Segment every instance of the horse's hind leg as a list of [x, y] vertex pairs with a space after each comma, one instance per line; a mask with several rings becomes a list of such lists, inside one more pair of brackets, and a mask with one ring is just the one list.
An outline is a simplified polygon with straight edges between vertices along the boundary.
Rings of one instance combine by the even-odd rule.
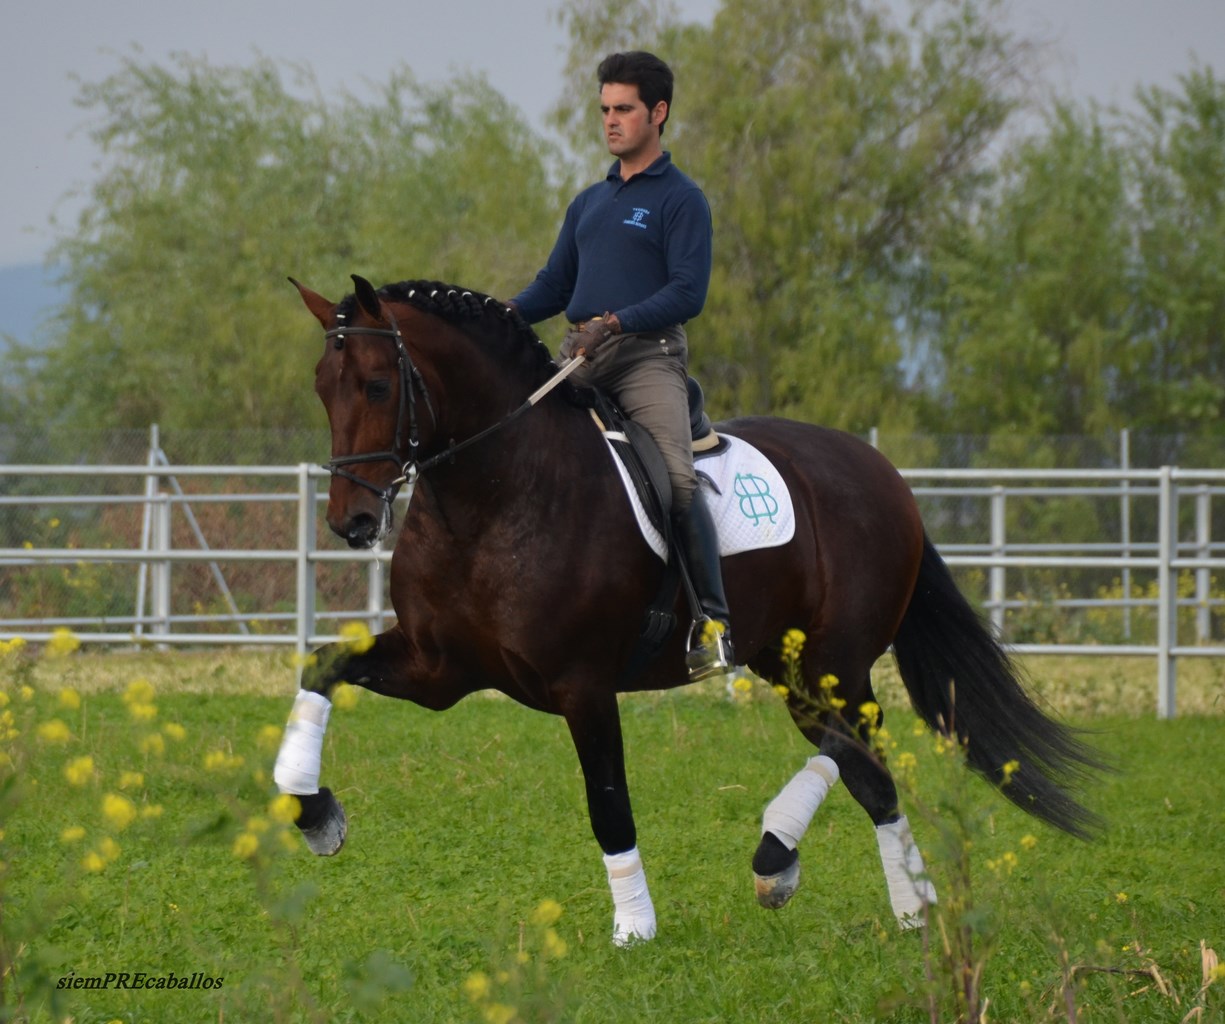
[[874, 825], [883, 870], [894, 915], [903, 930], [922, 925], [925, 908], [938, 902], [935, 890], [928, 876], [921, 853], [913, 837], [906, 816], [900, 813], [896, 786], [885, 764], [871, 748], [868, 723], [861, 723], [855, 733], [848, 735], [845, 731], [829, 729], [821, 739], [821, 750], [838, 762], [846, 788], [868, 814]]
[[[899, 814], [897, 789], [888, 770], [869, 745], [870, 723], [860, 721], [852, 730], [842, 717], [806, 705], [807, 697], [794, 694], [789, 696], [789, 708], [799, 729], [820, 750], [769, 805], [763, 817], [762, 837], [753, 860], [757, 898], [764, 907], [783, 907], [799, 886], [798, 844], [824, 798], [839, 778], [872, 819], [894, 913], [904, 928], [919, 923], [924, 905], [936, 902], [935, 890], [926, 878], [923, 862], [904, 815]], [[867, 678], [857, 687], [838, 687], [831, 696], [846, 694], [847, 706], [856, 709], [874, 698]]]

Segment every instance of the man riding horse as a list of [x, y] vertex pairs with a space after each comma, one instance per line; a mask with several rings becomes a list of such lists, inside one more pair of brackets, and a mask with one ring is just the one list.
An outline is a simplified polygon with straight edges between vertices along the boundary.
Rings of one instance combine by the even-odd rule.
[[687, 384], [688, 347], [684, 323], [701, 313], [707, 293], [712, 263], [712, 226], [709, 205], [700, 188], [673, 164], [660, 143], [673, 93], [673, 72], [651, 53], [636, 51], [609, 55], [599, 64], [600, 105], [607, 148], [617, 159], [604, 180], [585, 189], [571, 202], [550, 258], [532, 282], [508, 303], [533, 325], [563, 311], [572, 325], [560, 350], [563, 358], [584, 354], [588, 361], [572, 376], [577, 382], [600, 387], [650, 433], [666, 464], [672, 492], [672, 520], [703, 615], [715, 626], [700, 631], [686, 660], [691, 679], [702, 679], [729, 671], [734, 661], [716, 528], [704, 500], [696, 500], [698, 483], [693, 462]]

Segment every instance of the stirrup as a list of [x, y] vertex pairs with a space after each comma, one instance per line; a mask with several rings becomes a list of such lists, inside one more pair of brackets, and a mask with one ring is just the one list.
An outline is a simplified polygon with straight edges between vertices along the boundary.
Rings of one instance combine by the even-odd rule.
[[[709, 618], [695, 621], [691, 626], [687, 643], [686, 664], [691, 682], [696, 682], [731, 673], [735, 668], [731, 641], [723, 624]], [[695, 636], [698, 642], [694, 644]]]

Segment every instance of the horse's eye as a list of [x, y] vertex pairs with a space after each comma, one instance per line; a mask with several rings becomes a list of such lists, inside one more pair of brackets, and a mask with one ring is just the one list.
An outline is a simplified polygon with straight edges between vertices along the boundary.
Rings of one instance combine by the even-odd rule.
[[365, 390], [368, 400], [375, 402], [381, 401], [387, 399], [391, 391], [391, 384], [389, 380], [385, 379], [368, 381]]

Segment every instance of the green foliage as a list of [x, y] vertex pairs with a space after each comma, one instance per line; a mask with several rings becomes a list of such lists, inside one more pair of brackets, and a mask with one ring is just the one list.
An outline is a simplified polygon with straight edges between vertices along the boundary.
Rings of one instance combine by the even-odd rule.
[[997, 0], [913, 0], [905, 25], [893, 5], [869, 0], [723, 0], [710, 24], [683, 24], [671, 0], [636, 0], [620, 5], [564, 0], [557, 15], [571, 42], [553, 125], [565, 135], [569, 153], [548, 144], [480, 77], [430, 87], [397, 70], [372, 102], [323, 95], [309, 72], [258, 58], [250, 67], [215, 67], [181, 55], [164, 67], [129, 57], [113, 75], [80, 90], [104, 158], [85, 213], [52, 254], [71, 290], [46, 350], [5, 353], [0, 424], [63, 429], [87, 441], [102, 427], [274, 427], [321, 422], [309, 385], [309, 323], [283, 278], [291, 274], [336, 299], [353, 272], [381, 282], [422, 276], [456, 281], [496, 295], [517, 291], [544, 261], [572, 191], [608, 166], [596, 111], [595, 62], [612, 49], [651, 48], [674, 66], [678, 82], [664, 143], [710, 196], [716, 229], [715, 268], [706, 312], [691, 326], [693, 364], [718, 415], [765, 411], [862, 431], [1086, 436], [1125, 427], [1188, 438], [1185, 448], [1215, 456], [1225, 424], [1225, 85], [1210, 68], [1194, 65], [1175, 89], [1140, 88], [1134, 116], [1057, 100], [1035, 133], [1003, 133], [1023, 103], [1031, 47], [1006, 29]]
[[[294, 686], [288, 666], [267, 655], [210, 652], [164, 656], [73, 655], [2, 670], [16, 737], [4, 740], [22, 784], [3, 806], [2, 948], [21, 973], [5, 975], [4, 998], [32, 1021], [308, 1021], [629, 1021], [928, 1020], [933, 996], [945, 1021], [955, 1019], [948, 974], [926, 975], [941, 960], [940, 939], [895, 931], [870, 824], [841, 787], [832, 794], [801, 849], [805, 882], [792, 904], [776, 914], [756, 907], [749, 866], [763, 807], [811, 751], [765, 686], [730, 701], [716, 688], [625, 698], [622, 710], [641, 843], [661, 922], [659, 939], [629, 951], [611, 947], [608, 891], [583, 808], [583, 785], [564, 724], [504, 700], [471, 699], [442, 716], [370, 696], [337, 702], [324, 748], [324, 773], [350, 812], [350, 841], [337, 858], [313, 859], [270, 812], [269, 769]], [[1224, 719], [1218, 714], [1159, 723], [1120, 714], [1120, 703], [1083, 705], [1101, 746], [1125, 768], [1088, 795], [1113, 826], [1100, 841], [1087, 845], [1041, 828], [965, 772], [899, 709], [900, 693], [887, 677], [879, 688], [890, 736], [877, 736], [910, 791], [937, 816], [910, 815], [942, 896], [952, 894], [940, 836], [946, 831], [973, 878], [972, 902], [947, 927], [970, 927], [992, 1021], [1065, 1021], [1068, 994], [1084, 1019], [1142, 1024], [1179, 1019], [1200, 1000], [1204, 1022], [1222, 1019], [1225, 977], [1203, 989], [1199, 943], [1222, 948], [1221, 879], [1212, 853], [1225, 837], [1225, 816], [1204, 800], [1204, 780], [1214, 778]], [[51, 1004], [59, 977], [111, 971], [201, 972], [226, 978], [220, 991], [70, 991]], [[1051, 701], [1090, 699], [1101, 684], [1054, 671]], [[106, 793], [123, 795], [139, 813], [129, 820], [122, 801], [104, 813]], [[117, 844], [100, 863], [84, 861], [109, 835]], [[69, 778], [64, 769], [86, 755], [91, 771]], [[56, 718], [69, 735], [38, 729]], [[79, 695], [79, 707], [59, 695], [66, 686]]]
[[419, 85], [406, 70], [394, 75], [375, 102], [322, 95], [310, 74], [298, 69], [287, 84], [283, 69], [265, 58], [248, 67], [217, 67], [180, 55], [168, 68], [126, 59], [120, 71], [81, 90], [81, 102], [101, 123], [93, 135], [105, 154], [104, 169], [76, 232], [55, 250], [72, 290], [44, 359], [27, 354], [29, 408], [84, 435], [101, 427], [143, 426], [156, 421], [170, 427], [279, 426], [319, 421], [310, 383], [309, 321], [285, 276], [292, 275], [339, 299], [352, 272], [380, 281], [425, 277], [473, 284], [493, 293], [519, 286], [548, 244], [552, 218], [546, 173], [556, 156], [484, 80], [464, 77], [441, 87]]
[[928, 421], [977, 432], [1013, 430], [1030, 434], [1080, 434], [1131, 426], [1220, 438], [1225, 389], [1225, 289], [1225, 85], [1208, 69], [1196, 69], [1181, 78], [1181, 92], [1141, 89], [1142, 113], [1133, 117], [1057, 103], [1042, 134], [1025, 141], [1003, 159], [1001, 188], [983, 200], [976, 219], [953, 225], [932, 263], [932, 274], [939, 284], [931, 346], [939, 395]]

